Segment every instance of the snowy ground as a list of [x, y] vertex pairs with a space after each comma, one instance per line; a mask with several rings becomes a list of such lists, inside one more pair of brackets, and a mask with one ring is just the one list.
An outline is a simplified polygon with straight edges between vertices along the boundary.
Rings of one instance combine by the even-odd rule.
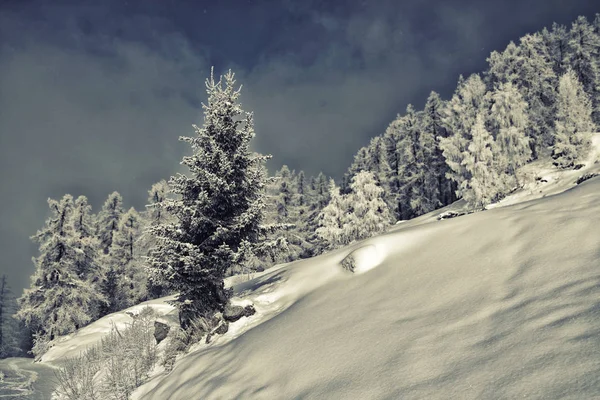
[[54, 374], [55, 368], [46, 364], [36, 363], [30, 358], [9, 358], [0, 361], [0, 400], [18, 399], [37, 400], [50, 400], [52, 391], [54, 387]]
[[[437, 222], [437, 215], [446, 210], [467, 210], [463, 201], [393, 227], [388, 233], [315, 258], [277, 266], [258, 274], [229, 278], [226, 283], [235, 288], [234, 304], [254, 304], [257, 314], [231, 324], [227, 334], [215, 337], [210, 344], [199, 344], [178, 360], [170, 375], [157, 367], [150, 381], [134, 392], [134, 399], [308, 398], [499, 399], [527, 398], [542, 399], [566, 398], [579, 399], [600, 398], [600, 176], [575, 186], [578, 177], [589, 172], [600, 173], [599, 152], [594, 152], [580, 171], [556, 171], [549, 162], [535, 162], [524, 169], [524, 187], [486, 211]], [[107, 333], [113, 323], [120, 328], [132, 321], [127, 312], [138, 312], [144, 305], [151, 305], [167, 323], [177, 324], [176, 312], [164, 299], [147, 302], [105, 317], [71, 335], [59, 339], [38, 365], [19, 367], [19, 373], [32, 377], [37, 366], [57, 366], [66, 358], [76, 356]], [[354, 274], [341, 267], [341, 262], [351, 253], [356, 268]], [[49, 367], [34, 383], [48, 386]], [[16, 371], [6, 360], [0, 370]], [[600, 149], [600, 134], [593, 139]]]
[[[307, 398], [500, 399], [528, 398], [541, 399], [569, 398], [580, 399], [600, 398], [600, 184], [599, 176], [558, 195], [443, 221], [400, 224], [392, 232], [316, 258], [288, 264], [235, 287], [238, 303], [254, 302], [258, 314], [232, 324], [229, 333], [181, 358], [168, 376], [161, 372], [134, 394], [135, 399]], [[361, 274], [353, 274], [340, 267], [340, 261], [353, 251], [362, 248], [356, 258]]]
[[158, 320], [166, 323], [177, 324], [178, 320], [177, 314], [173, 306], [165, 302], [173, 298], [173, 296], [169, 296], [164, 298], [148, 301], [118, 312], [110, 314], [79, 330], [69, 335], [64, 336], [54, 341], [51, 349], [42, 356], [41, 362], [56, 365], [60, 365], [62, 360], [79, 356], [86, 349], [91, 346], [98, 344], [101, 338], [107, 334], [113, 325], [121, 330], [131, 325], [132, 319], [129, 313], [138, 314], [142, 308], [148, 306], [152, 307], [160, 316]]

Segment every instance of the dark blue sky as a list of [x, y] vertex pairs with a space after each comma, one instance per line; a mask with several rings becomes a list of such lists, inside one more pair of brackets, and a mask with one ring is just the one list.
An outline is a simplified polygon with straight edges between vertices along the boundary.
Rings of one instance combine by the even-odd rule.
[[17, 293], [27, 286], [37, 248], [28, 238], [43, 225], [47, 212], [46, 198], [87, 194], [96, 211], [108, 193], [116, 189], [124, 195], [126, 205], [142, 209], [151, 184], [178, 171], [185, 146], [176, 138], [192, 133], [191, 124], [202, 124], [200, 103], [204, 97], [204, 80], [213, 64], [218, 73], [232, 67], [243, 87], [242, 102], [247, 111], [255, 111], [257, 151], [274, 155], [268, 167], [277, 169], [284, 163], [313, 175], [321, 171], [339, 178], [351, 162], [354, 153], [373, 136], [382, 133], [390, 121], [411, 102], [419, 109], [432, 89], [449, 98], [459, 75], [482, 71], [490, 51], [503, 49], [509, 41], [557, 22], [569, 25], [579, 14], [592, 18], [600, 9], [596, 0], [426, 1], [411, 0], [353, 1], [286, 0], [282, 1], [226, 1], [152, 0], [124, 1], [0, 0], [0, 164], [2, 193], [0, 235], [0, 273], [7, 273]]

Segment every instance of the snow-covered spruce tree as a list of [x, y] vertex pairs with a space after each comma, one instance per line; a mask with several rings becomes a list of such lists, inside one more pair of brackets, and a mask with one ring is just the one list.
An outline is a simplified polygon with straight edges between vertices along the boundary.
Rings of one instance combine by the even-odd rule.
[[46, 226], [31, 238], [40, 243], [40, 255], [34, 261], [36, 268], [35, 272], [31, 279], [31, 288], [25, 290], [23, 295], [19, 300], [19, 310], [16, 315], [33, 332], [37, 334], [38, 341], [51, 340], [57, 336], [70, 333], [90, 322], [93, 317], [94, 307], [105, 299], [85, 280], [81, 279], [78, 273], [76, 262], [81, 251], [72, 225], [73, 199], [71, 195], [65, 195], [60, 202], [51, 199], [47, 200], [53, 215], [46, 221]]
[[518, 184], [517, 169], [528, 162], [531, 158], [531, 149], [529, 144], [530, 140], [526, 134], [526, 130], [529, 124], [527, 112], [528, 106], [517, 89], [511, 82], [506, 83], [499, 83], [490, 96], [492, 105], [489, 114], [489, 119], [495, 135], [498, 152], [496, 155], [500, 170], [498, 171], [501, 176], [505, 174], [511, 177], [512, 182], [507, 182], [508, 185]]
[[264, 162], [269, 157], [251, 153], [250, 142], [255, 135], [252, 115], [243, 111], [238, 101], [240, 90], [235, 88], [234, 74], [230, 71], [215, 82], [212, 72], [206, 83], [208, 101], [204, 105], [204, 124], [202, 128], [194, 126], [196, 136], [179, 138], [192, 146], [193, 155], [182, 158], [182, 162], [189, 170], [189, 174], [173, 176], [169, 182], [170, 192], [178, 198], [165, 200], [162, 206], [175, 217], [175, 222], [155, 226], [150, 228], [158, 241], [149, 258], [151, 274], [163, 277], [172, 291], [179, 293], [174, 303], [178, 307], [181, 326], [187, 328], [191, 319], [200, 316], [209, 316], [216, 311], [222, 311], [227, 303], [230, 292], [224, 288], [223, 280], [226, 272], [236, 258], [242, 242], [257, 243], [261, 229], [260, 224], [264, 210], [263, 191], [267, 178], [264, 169]]
[[471, 130], [476, 120], [477, 115], [485, 108], [485, 101], [486, 87], [479, 75], [474, 74], [464, 81], [461, 76], [456, 91], [452, 98], [446, 105], [445, 111], [444, 126], [448, 129], [449, 133], [448, 137], [440, 139], [440, 146], [449, 169], [446, 176], [457, 184], [457, 196], [462, 197], [463, 182], [470, 180], [470, 173], [465, 167], [463, 163], [465, 153], [471, 140]]
[[329, 186], [330, 201], [320, 212], [318, 218], [319, 227], [315, 230], [318, 238], [325, 242], [325, 248], [330, 249], [335, 249], [347, 244], [350, 242], [350, 238], [346, 236], [346, 232], [344, 227], [348, 219], [349, 205], [344, 195], [340, 193], [340, 190], [333, 179], [330, 179]]
[[494, 153], [496, 152], [494, 140], [491, 134], [486, 130], [483, 113], [480, 113], [477, 117], [476, 122], [472, 128], [471, 133], [472, 139], [465, 154], [463, 165], [470, 174], [470, 179], [466, 180], [462, 182], [462, 188], [463, 197], [472, 208], [482, 208], [499, 198], [502, 188], [498, 188], [499, 175], [498, 177], [497, 164], [494, 159]]
[[589, 97], [585, 92], [575, 73], [570, 69], [560, 78], [559, 87], [556, 121], [556, 131], [555, 142], [553, 147], [552, 156], [555, 165], [561, 168], [569, 168], [575, 165], [576, 162], [585, 156], [590, 147], [591, 139], [591, 132], [596, 128], [591, 118], [592, 110], [592, 106]]
[[383, 198], [384, 194], [384, 190], [377, 184], [374, 174], [367, 171], [362, 171], [354, 176], [351, 185], [351, 192], [344, 201], [351, 206], [351, 212], [346, 216], [346, 220], [343, 226], [343, 236], [348, 243], [364, 239], [385, 231], [390, 226], [391, 218], [389, 208]]
[[569, 34], [567, 63], [576, 75], [584, 90], [590, 98], [592, 107], [592, 119], [598, 126], [600, 123], [600, 38], [594, 30], [594, 26], [590, 24], [584, 16], [580, 16], [573, 24]]
[[123, 201], [121, 195], [115, 191], [109, 195], [97, 217], [96, 226], [96, 234], [100, 242], [100, 248], [103, 254], [108, 254], [113, 241], [113, 236], [118, 229], [120, 218], [124, 212], [123, 207]]
[[118, 311], [136, 304], [147, 299], [147, 276], [144, 270], [138, 247], [138, 242], [141, 232], [141, 223], [139, 215], [134, 208], [130, 208], [122, 217], [117, 231], [116, 231], [110, 253], [110, 260], [111, 270], [115, 275], [115, 286], [112, 288], [114, 293], [107, 294], [110, 304], [110, 312]]

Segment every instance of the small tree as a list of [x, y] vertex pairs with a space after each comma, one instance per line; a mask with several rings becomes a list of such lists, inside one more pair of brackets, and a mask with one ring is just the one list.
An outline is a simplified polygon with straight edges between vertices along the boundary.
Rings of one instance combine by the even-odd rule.
[[334, 249], [347, 244], [351, 241], [345, 236], [346, 232], [344, 228], [347, 221], [348, 209], [348, 205], [345, 196], [342, 195], [334, 180], [330, 179], [329, 187], [330, 201], [323, 209], [318, 216], [319, 226], [316, 230], [317, 236], [326, 243], [326, 247], [330, 249]]
[[591, 133], [595, 127], [591, 118], [592, 109], [589, 97], [584, 91], [575, 74], [572, 70], [568, 70], [560, 79], [559, 85], [558, 104], [558, 109], [556, 119], [556, 130], [555, 143], [553, 147], [552, 156], [555, 165], [561, 168], [568, 168], [573, 166], [575, 162], [585, 156], [590, 147], [591, 139]]

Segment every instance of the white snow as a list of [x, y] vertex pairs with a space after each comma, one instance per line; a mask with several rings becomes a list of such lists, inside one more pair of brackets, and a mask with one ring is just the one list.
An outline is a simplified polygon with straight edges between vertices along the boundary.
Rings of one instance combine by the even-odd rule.
[[63, 360], [78, 356], [86, 349], [99, 343], [102, 337], [106, 335], [114, 324], [117, 328], [121, 330], [129, 326], [132, 321], [132, 317], [128, 313], [138, 314], [144, 306], [149, 306], [155, 310], [161, 317], [157, 320], [174, 325], [178, 323], [178, 319], [176, 311], [174, 307], [165, 302], [174, 298], [173, 296], [163, 298], [144, 302], [113, 314], [110, 314], [79, 330], [69, 335], [63, 336], [53, 341], [51, 349], [42, 356], [41, 360], [42, 362], [58, 364]]
[[[237, 303], [253, 302], [258, 313], [231, 324], [228, 333], [180, 358], [171, 374], [159, 373], [135, 392], [133, 399], [311, 398], [428, 399], [534, 398], [539, 399], [569, 398], [580, 399], [600, 398], [600, 176], [557, 195], [438, 222], [433, 214], [396, 226], [391, 232], [315, 258], [287, 264], [235, 286]], [[340, 261], [353, 251], [361, 273], [352, 274], [340, 267]]]

